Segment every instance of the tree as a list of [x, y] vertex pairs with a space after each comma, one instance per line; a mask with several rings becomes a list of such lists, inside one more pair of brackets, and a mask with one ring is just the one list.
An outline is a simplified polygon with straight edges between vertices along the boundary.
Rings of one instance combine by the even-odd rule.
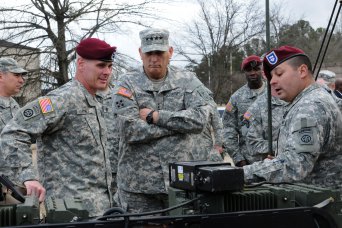
[[[185, 34], [181, 39], [180, 45], [176, 44], [175, 46], [178, 53], [186, 58], [190, 65], [188, 67], [193, 69], [209, 89], [213, 91], [216, 102], [221, 103], [226, 102], [232, 92], [232, 86], [236, 84], [233, 77], [240, 69], [240, 64], [245, 52], [241, 48], [247, 41], [261, 34], [264, 28], [264, 23], [262, 11], [255, 1], [247, 2], [243, 4], [233, 0], [219, 0], [213, 1], [197, 0], [200, 10], [198, 19], [193, 21], [185, 26]], [[186, 47], [183, 43], [187, 43]]]
[[98, 36], [104, 33], [112, 33], [121, 32], [120, 27], [126, 24], [132, 24], [143, 25], [143, 19], [154, 17], [152, 4], [157, 2], [156, 0], [122, 1], [121, 3], [111, 0], [31, 0], [29, 4], [10, 7], [0, 7], [0, 23], [1, 39], [17, 43], [23, 45], [33, 47], [35, 51], [22, 53], [22, 55], [42, 54], [41, 70], [41, 74], [45, 76], [44, 78], [57, 87], [64, 84], [69, 80], [72, 73], [72, 62], [75, 58], [74, 49], [78, 42], [82, 39], [93, 36]]

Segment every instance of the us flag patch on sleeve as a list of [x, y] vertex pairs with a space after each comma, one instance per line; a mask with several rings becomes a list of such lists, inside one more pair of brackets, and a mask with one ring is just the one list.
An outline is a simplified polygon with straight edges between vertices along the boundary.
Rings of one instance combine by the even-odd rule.
[[132, 92], [129, 90], [123, 87], [120, 87], [117, 92], [117, 94], [121, 95], [125, 97], [130, 98], [132, 97]]
[[244, 115], [243, 117], [247, 120], [251, 120], [250, 119], [252, 115], [251, 113], [247, 111]]
[[42, 113], [45, 114], [53, 111], [53, 108], [50, 98], [41, 98], [43, 99], [39, 99], [39, 103]]
[[233, 109], [233, 105], [230, 103], [232, 102], [228, 102], [226, 106], [226, 110], [229, 112], [231, 112]]

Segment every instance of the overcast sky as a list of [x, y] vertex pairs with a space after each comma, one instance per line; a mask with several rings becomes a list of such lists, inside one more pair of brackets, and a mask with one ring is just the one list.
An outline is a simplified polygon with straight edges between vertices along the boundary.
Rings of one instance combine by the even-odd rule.
[[[335, 1], [336, 0], [288, 0], [282, 1], [285, 16], [289, 16], [290, 20], [296, 21], [302, 19], [309, 21], [312, 27], [316, 28], [321, 27], [326, 27], [328, 23]], [[177, 21], [181, 23], [191, 21], [197, 14], [197, 3], [193, 0], [184, 0], [182, 1], [175, 1], [171, 4], [163, 6], [160, 10], [165, 16], [175, 21], [175, 22], [159, 21], [155, 21], [151, 22], [154, 27], [159, 27], [168, 29], [171, 33], [171, 37], [175, 37], [179, 28], [174, 26]], [[130, 55], [139, 61], [139, 57], [137, 49], [140, 45], [139, 34], [139, 29], [136, 31], [132, 31], [127, 35], [123, 36], [119, 35], [110, 36], [110, 43], [118, 46], [118, 51]], [[264, 7], [265, 7], [265, 0], [255, 0]], [[281, 0], [269, 0], [270, 6], [275, 3]], [[246, 0], [239, 0], [244, 1]]]

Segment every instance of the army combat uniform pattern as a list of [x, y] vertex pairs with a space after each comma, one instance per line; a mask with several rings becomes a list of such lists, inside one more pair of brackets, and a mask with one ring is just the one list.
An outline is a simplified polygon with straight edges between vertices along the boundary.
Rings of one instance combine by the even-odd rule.
[[[108, 153], [105, 145], [107, 134], [104, 121], [101, 112], [101, 104], [76, 80], [74, 80], [49, 93], [46, 97], [42, 97], [28, 104], [19, 110], [15, 116], [4, 129], [1, 135], [1, 156], [14, 172], [19, 174], [20, 181], [38, 179], [47, 190], [46, 197], [53, 196], [57, 198], [79, 197], [89, 211], [91, 216], [100, 215], [107, 209], [111, 207], [112, 199], [109, 189], [111, 181], [111, 172]], [[30, 137], [37, 137], [38, 159], [38, 168], [40, 177], [32, 165], [30, 145]]]
[[214, 147], [214, 145], [222, 146], [223, 142], [222, 133], [223, 128], [222, 121], [217, 110], [217, 105], [213, 99], [211, 91], [205, 87], [203, 91], [207, 91], [208, 95], [207, 100], [210, 107], [210, 110], [208, 122], [203, 130], [200, 134], [193, 134], [195, 142], [195, 146], [192, 150], [193, 160], [197, 160], [222, 161], [223, 159], [219, 153]]
[[[168, 163], [174, 161], [184, 161], [192, 159], [191, 152], [191, 148], [193, 148], [193, 141], [191, 133], [201, 133], [208, 120], [209, 107], [205, 100], [206, 92], [201, 89], [203, 85], [192, 73], [184, 71], [174, 67], [169, 67], [165, 81], [158, 91], [154, 88], [152, 81], [147, 78], [142, 67], [120, 78], [119, 86], [115, 88], [114, 97], [114, 109], [120, 121], [121, 138], [119, 155], [118, 176], [118, 188], [128, 192], [138, 193], [155, 194], [161, 193], [166, 194], [169, 183]], [[159, 121], [155, 124], [149, 124], [145, 121], [140, 119], [138, 111], [143, 108], [150, 108], [159, 112]]]
[[113, 195], [116, 191], [117, 186], [116, 179], [117, 167], [118, 163], [119, 143], [120, 138], [119, 133], [119, 128], [118, 124], [117, 115], [114, 115], [113, 112], [112, 92], [114, 88], [114, 85], [110, 85], [108, 90], [104, 91], [98, 91], [96, 94], [97, 98], [102, 105], [103, 117], [104, 117], [108, 134], [107, 135], [107, 147], [109, 155], [112, 172], [112, 184], [111, 186]]
[[246, 83], [232, 95], [229, 101], [226, 106], [222, 119], [223, 125], [223, 133], [225, 152], [228, 152], [235, 164], [243, 160], [246, 160], [245, 154], [247, 150], [245, 141], [245, 137], [247, 132], [247, 126], [245, 126], [246, 122], [242, 121], [244, 120], [243, 116], [250, 106], [261, 94], [265, 93], [265, 86], [260, 94], [250, 89]]
[[273, 160], [266, 159], [264, 162], [258, 162], [243, 167], [246, 181], [264, 180], [274, 182], [290, 182], [299, 181], [327, 187], [341, 188], [342, 172], [340, 165], [342, 161], [342, 115], [332, 97], [316, 84], [313, 84], [300, 93], [287, 108], [284, 120], [280, 128], [276, 156]]
[[[246, 142], [248, 153], [246, 153], [247, 160], [251, 163], [258, 161], [262, 161], [269, 153], [268, 130], [268, 94], [264, 93], [256, 99], [256, 100], [248, 109], [244, 116], [245, 121], [247, 121], [249, 126], [246, 137]], [[274, 151], [277, 145], [277, 141], [279, 133], [279, 129], [282, 122], [285, 111], [285, 107], [288, 103], [277, 98], [271, 95], [272, 124], [272, 146], [273, 150], [269, 155], [274, 155]]]
[[0, 133], [2, 130], [8, 122], [12, 119], [15, 114], [19, 109], [20, 108], [18, 103], [11, 97], [1, 97], [0, 95]]

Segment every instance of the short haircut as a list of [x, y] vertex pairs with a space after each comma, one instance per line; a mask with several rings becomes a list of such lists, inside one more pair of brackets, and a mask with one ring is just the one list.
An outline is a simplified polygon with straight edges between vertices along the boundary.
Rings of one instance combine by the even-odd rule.
[[313, 74], [312, 65], [310, 60], [307, 56], [303, 55], [299, 56], [297, 56], [292, 58], [288, 60], [288, 64], [295, 68], [297, 68], [303, 64], [307, 65], [308, 69], [309, 70], [311, 74]]

